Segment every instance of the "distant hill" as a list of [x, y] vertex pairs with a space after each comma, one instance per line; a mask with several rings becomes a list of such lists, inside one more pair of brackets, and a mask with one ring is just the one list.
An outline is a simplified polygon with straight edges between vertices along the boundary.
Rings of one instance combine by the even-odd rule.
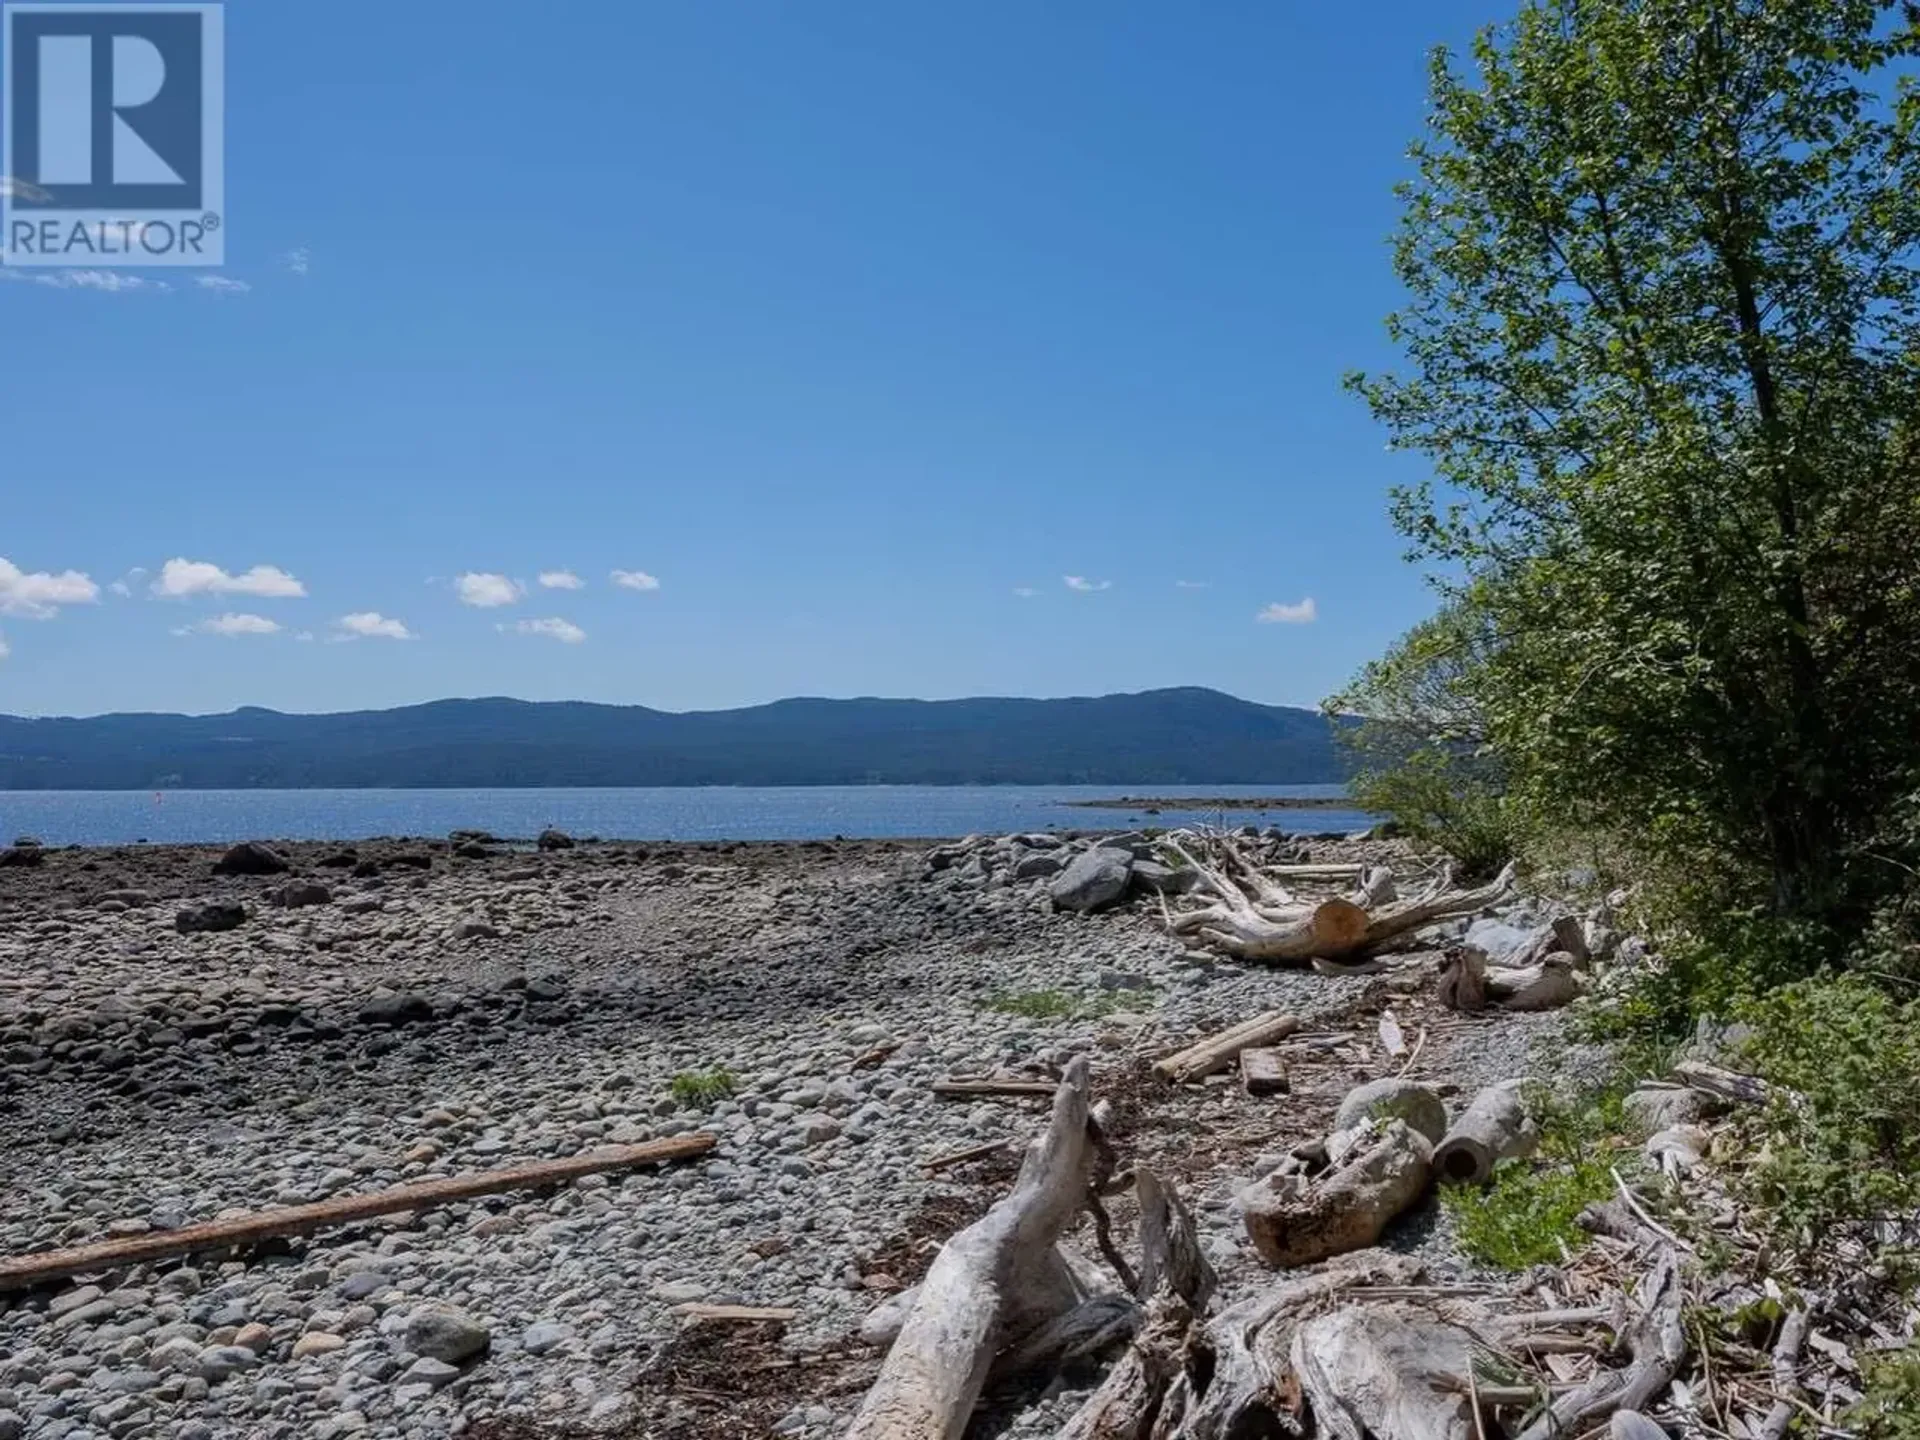
[[1316, 711], [1258, 705], [1206, 689], [1184, 688], [1103, 697], [1048, 700], [985, 698], [946, 701], [793, 699], [739, 710], [683, 713], [572, 702], [538, 703], [499, 698], [447, 700], [391, 710], [297, 716], [252, 707], [217, 716], [121, 714], [79, 719], [0, 717], [0, 789], [103, 789], [941, 784], [1071, 784], [1157, 785], [1330, 783], [1343, 779], [1328, 721]]

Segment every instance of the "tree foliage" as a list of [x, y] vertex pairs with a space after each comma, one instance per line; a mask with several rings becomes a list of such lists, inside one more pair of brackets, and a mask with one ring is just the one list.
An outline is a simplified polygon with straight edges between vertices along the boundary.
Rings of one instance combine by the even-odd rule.
[[1438, 847], [1461, 862], [1467, 876], [1490, 875], [1515, 853], [1519, 828], [1498, 759], [1489, 747], [1486, 718], [1475, 691], [1491, 638], [1478, 608], [1459, 600], [1408, 633], [1386, 655], [1368, 665], [1346, 690], [1328, 700], [1331, 715], [1350, 719], [1335, 731], [1353, 763], [1348, 791], [1365, 810], [1391, 817], [1413, 838]]
[[1410, 298], [1388, 324], [1408, 363], [1401, 373], [1350, 378], [1399, 445], [1430, 456], [1436, 481], [1396, 493], [1395, 520], [1417, 554], [1450, 578], [1484, 638], [1459, 678], [1514, 789], [1533, 806], [1629, 836], [1652, 853], [1696, 862], [1716, 903], [1827, 925], [1855, 921], [1900, 871], [1865, 858], [1916, 781], [1920, 721], [1920, 108], [1901, 75], [1920, 48], [1911, 11], [1871, 0], [1540, 0], [1476, 41], [1470, 74], [1443, 51], [1433, 58], [1430, 135], [1416, 146], [1394, 261]]

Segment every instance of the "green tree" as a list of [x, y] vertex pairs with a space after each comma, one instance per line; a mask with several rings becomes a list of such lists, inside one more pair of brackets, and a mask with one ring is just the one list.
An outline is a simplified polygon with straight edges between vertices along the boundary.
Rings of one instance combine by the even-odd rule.
[[1430, 135], [1415, 147], [1394, 261], [1410, 298], [1388, 327], [1409, 361], [1404, 373], [1350, 377], [1397, 443], [1431, 457], [1436, 481], [1395, 493], [1395, 519], [1416, 553], [1471, 593], [1487, 635], [1472, 688], [1491, 744], [1528, 803], [1568, 821], [1608, 828], [1664, 856], [1702, 857], [1715, 901], [1825, 925], [1853, 918], [1898, 868], [1862, 860], [1900, 796], [1914, 790], [1920, 726], [1920, 107], [1897, 72], [1920, 53], [1914, 9], [1865, 0], [1541, 0], [1475, 42], [1471, 74], [1443, 51], [1433, 57]]
[[1349, 792], [1364, 809], [1391, 817], [1412, 837], [1437, 846], [1461, 861], [1469, 877], [1492, 874], [1515, 853], [1519, 828], [1498, 758], [1490, 747], [1485, 714], [1478, 697], [1491, 636], [1482, 610], [1462, 596], [1404, 636], [1385, 656], [1369, 664], [1345, 690], [1326, 701], [1328, 714], [1344, 721], [1335, 731], [1353, 763]]

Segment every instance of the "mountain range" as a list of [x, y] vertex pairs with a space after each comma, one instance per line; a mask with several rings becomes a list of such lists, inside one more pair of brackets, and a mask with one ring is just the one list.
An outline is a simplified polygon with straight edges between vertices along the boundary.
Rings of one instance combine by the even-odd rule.
[[1330, 723], [1319, 711], [1259, 705], [1203, 688], [1180, 688], [1094, 698], [916, 700], [795, 698], [743, 709], [684, 713], [576, 702], [456, 699], [385, 710], [307, 716], [249, 707], [219, 715], [114, 714], [87, 718], [0, 718], [0, 789], [119, 789], [940, 784], [1308, 784], [1344, 779]]

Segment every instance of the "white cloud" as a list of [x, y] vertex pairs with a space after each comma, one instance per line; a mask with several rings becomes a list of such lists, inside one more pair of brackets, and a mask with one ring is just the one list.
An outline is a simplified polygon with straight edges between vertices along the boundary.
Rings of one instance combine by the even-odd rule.
[[1295, 604], [1271, 603], [1258, 612], [1255, 618], [1257, 622], [1271, 624], [1311, 624], [1317, 619], [1317, 604], [1311, 596]]
[[290, 272], [299, 276], [307, 276], [310, 270], [310, 251], [303, 246], [284, 253], [280, 258], [280, 263]]
[[1063, 577], [1066, 588], [1079, 593], [1094, 593], [1111, 589], [1111, 581], [1105, 580], [1094, 581], [1082, 576], [1068, 575]]
[[192, 628], [201, 633], [233, 637], [256, 635], [271, 635], [279, 632], [282, 628], [278, 623], [265, 617], [247, 613], [230, 613], [202, 621]]
[[515, 603], [524, 593], [522, 586], [504, 575], [480, 572], [469, 572], [459, 575], [454, 582], [455, 591], [461, 603], [476, 608], [494, 608]]
[[28, 271], [0, 266], [0, 279], [64, 290], [83, 289], [112, 293], [123, 293], [140, 291], [169, 292], [174, 287], [166, 281], [109, 270], [77, 270], [55, 269], [43, 271]]
[[[587, 637], [584, 630], [570, 622], [559, 618], [521, 620], [510, 628], [517, 634], [545, 636], [569, 645], [583, 643]], [[496, 627], [503, 633], [507, 633], [509, 627], [503, 625]]]
[[637, 591], [645, 592], [658, 591], [661, 587], [661, 582], [654, 576], [642, 571], [629, 571], [617, 569], [611, 572], [610, 578], [615, 585]]
[[1206, 589], [1211, 588], [1211, 582], [1177, 579], [1174, 583], [1177, 589]]
[[356, 612], [342, 617], [334, 623], [343, 633], [342, 639], [383, 638], [395, 640], [409, 640], [417, 638], [401, 620], [387, 618], [376, 612]]
[[556, 571], [542, 572], [538, 577], [539, 583], [543, 588], [576, 591], [585, 588], [585, 582], [575, 573], [565, 569]]
[[100, 588], [85, 574], [70, 570], [56, 574], [47, 572], [24, 572], [6, 558], [0, 558], [0, 612], [38, 620], [52, 619], [61, 606], [96, 602]]
[[257, 565], [238, 575], [230, 574], [213, 563], [176, 558], [166, 561], [151, 588], [154, 594], [164, 598], [178, 598], [201, 594], [219, 595], [242, 594], [262, 598], [299, 598], [307, 594], [304, 584], [277, 566]]
[[1033, 598], [1038, 594], [1037, 590], [1031, 587], [1023, 586], [1019, 586], [1014, 588], [1012, 592], [1016, 597], [1024, 599]]
[[10, 648], [3, 633], [0, 633], [0, 660], [6, 659], [10, 654]]
[[199, 288], [221, 294], [238, 294], [251, 292], [253, 286], [247, 282], [217, 275], [205, 275], [197, 278], [196, 283]]

